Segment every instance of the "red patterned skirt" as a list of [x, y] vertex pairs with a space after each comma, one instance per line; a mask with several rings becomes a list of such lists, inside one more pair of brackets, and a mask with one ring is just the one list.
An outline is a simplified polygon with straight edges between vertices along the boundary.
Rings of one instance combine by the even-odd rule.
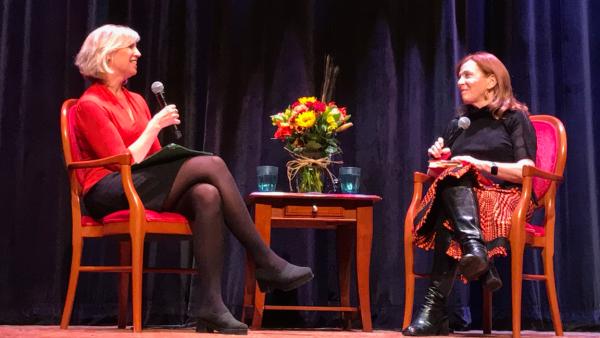
[[[476, 178], [476, 182], [473, 188], [478, 202], [480, 223], [483, 239], [487, 246], [489, 257], [500, 256], [507, 256], [508, 240], [513, 212], [517, 207], [522, 191], [517, 187], [506, 189], [492, 183], [486, 178], [471, 164], [445, 169], [433, 182], [420, 204], [414, 222], [414, 232], [415, 244], [422, 249], [429, 250], [435, 247], [435, 224], [440, 221], [443, 226], [453, 233], [452, 221], [446, 218], [440, 211], [441, 206], [437, 205], [436, 200], [440, 186], [446, 180], [452, 177], [457, 179], [469, 174]], [[458, 242], [451, 240], [446, 253], [453, 258], [460, 259], [461, 255], [461, 249]], [[534, 208], [534, 204], [531, 200], [527, 216], [531, 218]], [[441, 220], [435, 219], [442, 216]]]

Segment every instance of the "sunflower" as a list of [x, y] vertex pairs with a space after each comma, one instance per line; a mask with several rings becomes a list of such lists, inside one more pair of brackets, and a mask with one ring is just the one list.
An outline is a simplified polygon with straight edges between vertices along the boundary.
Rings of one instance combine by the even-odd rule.
[[295, 121], [297, 125], [301, 127], [308, 128], [312, 127], [315, 123], [316, 119], [316, 116], [314, 111], [310, 110], [299, 114], [296, 118]]

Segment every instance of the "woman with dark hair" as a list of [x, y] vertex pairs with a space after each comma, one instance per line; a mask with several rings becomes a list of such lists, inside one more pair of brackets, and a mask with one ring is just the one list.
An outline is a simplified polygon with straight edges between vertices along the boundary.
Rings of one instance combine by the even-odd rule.
[[[311, 269], [290, 264], [272, 251], [262, 240], [257, 232], [234, 179], [222, 159], [216, 156], [196, 156], [132, 170], [133, 182], [146, 208], [159, 211], [173, 211], [183, 214], [189, 220], [192, 231], [194, 254], [200, 274], [200, 282], [196, 291], [201, 297], [200, 311], [191, 315], [198, 319], [197, 331], [216, 331], [229, 334], [246, 334], [248, 327], [235, 319], [224, 304], [221, 293], [221, 279], [224, 251], [223, 235], [226, 227], [235, 235], [252, 257], [257, 267], [256, 276], [260, 288], [265, 291], [276, 289], [289, 290], [299, 287], [314, 278]], [[75, 62], [82, 75], [93, 82], [77, 102], [74, 121], [74, 128], [80, 152], [78, 160], [91, 160], [124, 153], [130, 153], [135, 164], [161, 149], [157, 136], [163, 128], [180, 123], [178, 111], [175, 105], [168, 105], [152, 117], [144, 99], [138, 94], [128, 91], [124, 86], [127, 80], [137, 74], [137, 62], [141, 55], [137, 47], [139, 34], [126, 26], [105, 25], [90, 33], [83, 44]], [[112, 212], [128, 208], [119, 173], [105, 168], [94, 168], [80, 170], [79, 178], [84, 190], [84, 202], [89, 213], [96, 218], [100, 218]]]
[[408, 328], [403, 331], [404, 335], [416, 336], [447, 335], [449, 331], [446, 303], [456, 277], [460, 272], [466, 280], [481, 278], [485, 287], [495, 292], [502, 284], [490, 260], [496, 256], [505, 256], [509, 245], [508, 241], [512, 212], [516, 208], [520, 193], [523, 165], [533, 165], [536, 157], [536, 140], [535, 131], [528, 117], [529, 113], [527, 106], [514, 97], [507, 69], [498, 58], [488, 52], [477, 52], [462, 59], [457, 66], [457, 84], [463, 103], [442, 137], [438, 138], [428, 150], [431, 163], [428, 175], [437, 176], [423, 199], [415, 218], [414, 232], [416, 245], [424, 249], [435, 249], [434, 260], [431, 276], [431, 284], [426, 293], [422, 307]]

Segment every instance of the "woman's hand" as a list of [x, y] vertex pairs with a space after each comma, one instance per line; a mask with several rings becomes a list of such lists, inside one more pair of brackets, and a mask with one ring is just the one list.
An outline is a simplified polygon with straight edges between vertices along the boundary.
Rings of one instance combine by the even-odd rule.
[[128, 148], [134, 160], [134, 163], [139, 163], [145, 158], [160, 130], [171, 125], [181, 124], [178, 111], [175, 105], [171, 104], [166, 106], [153, 116], [146, 126], [143, 132], [137, 140], [131, 144]]
[[480, 171], [489, 171], [490, 163], [492, 162], [488, 161], [483, 161], [467, 155], [463, 155], [459, 156], [455, 156], [450, 159], [453, 161], [467, 162], [473, 165]]
[[174, 104], [171, 104], [166, 106], [162, 109], [156, 114], [151, 119], [148, 124], [156, 127], [160, 130], [168, 126], [180, 124], [179, 115], [177, 108]]
[[436, 141], [428, 150], [428, 156], [433, 159], [440, 160], [446, 159], [450, 156], [451, 152], [449, 148], [444, 148], [444, 139], [440, 136]]
[[[522, 170], [524, 165], [535, 166], [535, 163], [529, 159], [523, 159], [514, 163], [500, 162], [496, 162], [484, 160], [480, 160], [470, 156], [462, 155], [464, 156], [456, 156], [452, 157], [452, 161], [462, 161], [470, 163], [476, 167], [480, 172], [490, 177], [495, 177], [499, 179], [516, 183], [522, 183]], [[491, 173], [492, 167], [496, 167], [495, 175]]]

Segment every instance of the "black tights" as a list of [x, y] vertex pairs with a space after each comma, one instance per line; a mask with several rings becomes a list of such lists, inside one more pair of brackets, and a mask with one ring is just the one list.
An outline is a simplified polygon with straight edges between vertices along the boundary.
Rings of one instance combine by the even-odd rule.
[[175, 210], [188, 218], [192, 231], [194, 254], [200, 273], [200, 284], [198, 290], [202, 295], [201, 311], [222, 312], [226, 310], [222, 300], [221, 289], [221, 277], [224, 252], [223, 234], [225, 225], [242, 244], [253, 258], [257, 267], [280, 269], [287, 263], [272, 251], [263, 241], [257, 231], [233, 177], [222, 159], [216, 156], [198, 156], [187, 160], [181, 167], [175, 179], [172, 187], [164, 203], [164, 210]]

